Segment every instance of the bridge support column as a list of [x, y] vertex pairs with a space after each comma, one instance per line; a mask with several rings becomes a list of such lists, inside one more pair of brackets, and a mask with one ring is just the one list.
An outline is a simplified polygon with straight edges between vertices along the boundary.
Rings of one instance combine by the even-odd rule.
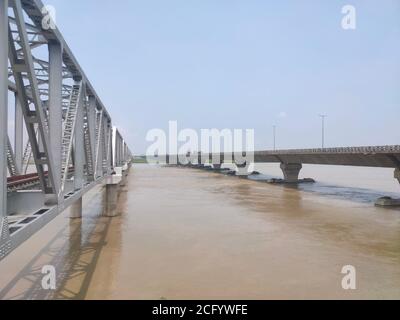
[[82, 205], [83, 201], [82, 197], [77, 200], [71, 205], [70, 214], [70, 218], [73, 219], [77, 219], [82, 217]]
[[129, 168], [128, 164], [124, 164], [123, 168], [122, 166], [122, 171], [121, 175], [122, 174], [120, 186], [126, 186], [127, 181], [128, 177], [128, 174]]
[[394, 178], [398, 180], [400, 184], [400, 168], [396, 168], [394, 174]]
[[220, 171], [222, 166], [222, 164], [213, 164], [213, 169], [217, 171]]
[[[394, 199], [390, 197], [381, 197], [383, 198], [379, 198], [375, 203], [376, 206], [385, 207], [399, 207], [400, 205], [400, 199]], [[400, 184], [400, 168], [396, 168], [394, 172], [394, 178], [398, 180]]]
[[299, 174], [302, 168], [302, 164], [292, 164], [282, 163], [280, 167], [283, 172], [284, 176], [284, 181], [287, 183], [295, 183], [299, 182]]
[[119, 168], [115, 168], [116, 175], [110, 176], [112, 177], [107, 178], [106, 182], [104, 200], [104, 209], [103, 216], [108, 217], [114, 217], [118, 214], [117, 210], [118, 196], [119, 188], [122, 182], [123, 177], [122, 167], [117, 167]]
[[118, 196], [119, 184], [108, 184], [106, 185], [105, 198], [105, 203], [104, 216], [109, 217], [115, 217], [117, 214], [117, 206]]

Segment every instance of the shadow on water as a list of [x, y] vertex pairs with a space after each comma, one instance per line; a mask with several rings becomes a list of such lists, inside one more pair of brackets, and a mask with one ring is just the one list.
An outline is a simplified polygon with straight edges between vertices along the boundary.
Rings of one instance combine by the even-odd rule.
[[[107, 244], [106, 238], [113, 218], [103, 217], [104, 203], [104, 192], [99, 192], [84, 205], [83, 219], [69, 219], [69, 224], [65, 225], [38, 253], [0, 292], [0, 299], [6, 299], [11, 300], [15, 299], [34, 300], [57, 299], [85, 299], [102, 250]], [[45, 265], [53, 266], [56, 271], [56, 283], [57, 289], [53, 291], [42, 289], [42, 280], [44, 276], [41, 269]], [[122, 191], [119, 197], [119, 203], [122, 207], [126, 201], [126, 192]]]
[[[312, 183], [304, 183], [296, 185], [276, 185], [282, 187], [312, 193], [334, 199], [346, 200], [366, 204], [374, 204], [377, 199], [381, 197], [386, 196], [394, 198], [400, 198], [399, 194], [394, 193], [382, 192], [375, 190], [368, 189], [362, 188], [348, 187], [323, 183], [316, 181], [318, 182]], [[277, 179], [277, 177], [263, 174], [255, 175], [249, 176], [249, 180], [261, 182], [266, 182], [272, 179]], [[396, 209], [395, 207], [390, 209]]]

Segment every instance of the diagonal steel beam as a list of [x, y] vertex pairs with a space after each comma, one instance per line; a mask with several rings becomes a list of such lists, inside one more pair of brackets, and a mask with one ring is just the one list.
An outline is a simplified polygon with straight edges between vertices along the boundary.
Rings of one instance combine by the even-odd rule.
[[103, 110], [97, 114], [96, 125], [96, 145], [95, 166], [95, 175], [96, 179], [97, 177], [102, 175], [102, 172], [99, 176], [99, 172], [101, 172], [102, 168], [102, 157], [101, 144], [103, 131], [102, 129], [104, 117]]
[[[58, 186], [55, 182], [53, 168], [54, 168], [52, 156], [50, 149], [48, 130], [42, 103], [39, 96], [39, 91], [37, 81], [34, 70], [34, 64], [28, 40], [27, 32], [20, 0], [15, 0], [10, 3], [15, 15], [15, 20], [18, 30], [21, 42], [21, 47], [23, 54], [23, 60], [18, 57], [16, 46], [9, 27], [10, 58], [18, 94], [21, 99], [21, 103], [28, 133], [37, 170], [42, 188], [45, 194], [58, 194]], [[23, 78], [23, 74], [26, 74], [30, 85], [32, 100], [28, 101]], [[38, 140], [35, 136], [35, 131], [34, 126], [35, 122], [38, 126], [38, 132], [43, 148], [43, 153], [40, 149]], [[45, 172], [48, 172], [46, 179]], [[32, 105], [34, 110], [30, 110]]]
[[[77, 114], [80, 108], [80, 100], [83, 93], [82, 83], [77, 82], [72, 90], [70, 99], [70, 103], [63, 126], [62, 145], [62, 154], [61, 158], [62, 160], [61, 167], [62, 173], [61, 180], [60, 193], [59, 195], [60, 197], [64, 195], [65, 187], [69, 172], [70, 169], [71, 155], [74, 159], [73, 152], [73, 145], [75, 134], [76, 126]], [[83, 138], [83, 136], [79, 138]]]
[[7, 147], [6, 151], [7, 159], [7, 164], [8, 170], [11, 176], [16, 176], [20, 174], [19, 170], [18, 170], [15, 158], [15, 154], [13, 149], [9, 138], [7, 134]]

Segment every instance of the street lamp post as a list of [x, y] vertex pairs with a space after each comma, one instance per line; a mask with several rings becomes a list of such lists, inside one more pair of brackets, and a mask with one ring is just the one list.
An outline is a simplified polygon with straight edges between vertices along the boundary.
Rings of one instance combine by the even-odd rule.
[[276, 151], [276, 125], [274, 125], [273, 128], [273, 150]]

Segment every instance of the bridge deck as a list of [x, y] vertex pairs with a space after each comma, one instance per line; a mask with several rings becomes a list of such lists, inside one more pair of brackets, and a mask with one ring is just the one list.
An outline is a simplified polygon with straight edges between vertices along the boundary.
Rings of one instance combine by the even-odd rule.
[[400, 168], [400, 146], [384, 146], [380, 147], [359, 147], [337, 148], [315, 149], [284, 150], [278, 151], [260, 151], [255, 153], [255, 162], [267, 162], [312, 164], [333, 165], [362, 166], [371, 167]]
[[[393, 146], [381, 146], [359, 147], [326, 148], [322, 149], [298, 149], [288, 150], [266, 151], [257, 151], [253, 153], [254, 157], [254, 162], [259, 163], [290, 163], [330, 165], [360, 166], [369, 167], [396, 168], [400, 168], [400, 144]], [[237, 156], [241, 158], [241, 154], [232, 153], [210, 154], [199, 154], [197, 161], [204, 163], [205, 159], [212, 162], [219, 161], [230, 161]], [[177, 158], [179, 157], [168, 155], [166, 161], [171, 164], [171, 157]], [[194, 159], [197, 155], [186, 155], [188, 159]]]

